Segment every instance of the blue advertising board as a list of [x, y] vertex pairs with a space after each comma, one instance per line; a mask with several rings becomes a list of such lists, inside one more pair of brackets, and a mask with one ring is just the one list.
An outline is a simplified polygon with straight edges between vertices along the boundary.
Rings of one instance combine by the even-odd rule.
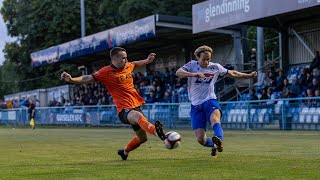
[[65, 60], [70, 59], [81, 56], [90, 54], [112, 48], [117, 46], [121, 46], [148, 39], [152, 38], [156, 36], [155, 25], [155, 16], [153, 15], [121, 26], [120, 26], [104, 31], [81, 38], [42, 50], [35, 52], [31, 53], [32, 67], [36, 67], [47, 64]]

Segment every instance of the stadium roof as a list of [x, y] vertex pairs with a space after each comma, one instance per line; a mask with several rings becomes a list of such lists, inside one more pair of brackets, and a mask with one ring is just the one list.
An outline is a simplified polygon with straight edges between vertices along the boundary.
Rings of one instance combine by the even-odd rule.
[[305, 21], [314, 19], [320, 17], [320, 6], [317, 6], [309, 8], [300, 10], [281, 14], [269, 17], [263, 18], [256, 20], [246, 22], [245, 24], [264, 27], [274, 28], [278, 29], [279, 28], [286, 27], [291, 24], [293, 23]]
[[105, 64], [106, 59], [109, 59], [109, 51], [112, 47], [119, 46], [125, 47], [130, 52], [130, 56], [141, 55], [146, 55], [149, 51], [161, 48], [178, 43], [184, 44], [193, 40], [194, 39], [204, 39], [209, 36], [211, 37], [222, 36], [225, 34], [231, 34], [236, 30], [240, 30], [240, 26], [231, 26], [227, 28], [207, 32], [199, 34], [192, 34], [192, 19], [190, 18], [164, 15], [159, 15], [157, 14], [117, 27], [101, 32], [58, 45], [47, 49], [32, 53], [31, 55], [32, 61], [32, 66], [35, 67], [51, 63], [62, 62], [68, 62], [87, 65], [93, 62], [99, 64], [99, 61]]
[[243, 24], [260, 26], [264, 27], [277, 28], [285, 27], [289, 24], [309, 19], [319, 18], [320, 12], [320, 0], [259, 0], [255, 1], [243, 0], [231, 0], [227, 1], [223, 0], [210, 0], [193, 5], [192, 9], [193, 17], [193, 33], [197, 33], [225, 27], [237, 24]]

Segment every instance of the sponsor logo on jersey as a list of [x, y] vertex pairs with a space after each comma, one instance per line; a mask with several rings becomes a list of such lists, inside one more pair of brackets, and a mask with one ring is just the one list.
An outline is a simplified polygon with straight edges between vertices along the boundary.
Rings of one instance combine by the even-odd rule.
[[198, 79], [194, 82], [197, 84], [202, 83], [210, 84], [214, 76], [214, 74], [203, 74], [207, 77], [203, 78], [196, 78]]

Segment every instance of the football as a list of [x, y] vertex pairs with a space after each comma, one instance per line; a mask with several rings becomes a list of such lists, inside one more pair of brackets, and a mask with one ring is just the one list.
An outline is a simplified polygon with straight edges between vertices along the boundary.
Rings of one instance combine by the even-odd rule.
[[166, 139], [164, 140], [164, 144], [165, 148], [170, 149], [174, 149], [180, 146], [181, 142], [181, 138], [180, 134], [174, 131], [169, 131], [171, 132], [166, 133]]

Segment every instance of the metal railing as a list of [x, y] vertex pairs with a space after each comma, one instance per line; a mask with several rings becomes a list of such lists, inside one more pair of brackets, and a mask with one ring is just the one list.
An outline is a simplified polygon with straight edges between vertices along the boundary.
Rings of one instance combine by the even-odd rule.
[[[223, 114], [221, 122], [224, 129], [249, 129], [258, 130], [273, 129], [288, 130], [292, 129], [299, 130], [320, 130], [320, 97], [315, 98], [303, 98], [285, 99], [265, 100], [249, 101], [221, 102], [220, 104]], [[109, 105], [105, 106], [76, 106], [54, 107], [48, 107], [36, 108], [35, 122], [37, 126], [84, 126], [82, 127], [91, 126], [130, 127], [121, 123], [117, 115], [117, 111], [114, 105]], [[142, 110], [144, 114], [149, 121], [154, 123], [156, 120], [160, 120], [164, 124], [165, 128], [172, 129], [176, 129], [191, 128], [190, 115], [190, 103], [155, 103], [142, 106]], [[28, 109], [23, 108], [13, 109], [0, 111], [0, 124], [11, 126], [25, 126], [29, 125], [29, 118]], [[207, 128], [210, 128], [209, 123]]]

